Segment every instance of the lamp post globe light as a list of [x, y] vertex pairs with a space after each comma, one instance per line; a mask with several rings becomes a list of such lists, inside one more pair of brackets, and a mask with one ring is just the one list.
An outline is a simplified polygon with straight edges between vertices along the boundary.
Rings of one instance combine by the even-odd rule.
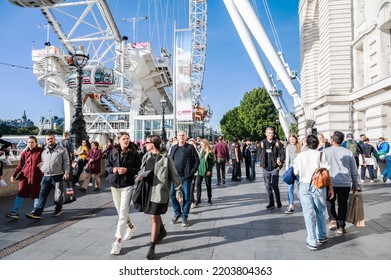
[[165, 100], [164, 96], [163, 96], [159, 103], [162, 110], [162, 127], [161, 138], [163, 141], [167, 140], [167, 137], [165, 127], [165, 109], [167, 105], [167, 100]]
[[71, 55], [72, 59], [72, 63], [71, 66], [76, 66], [77, 80], [77, 86], [76, 95], [77, 99], [70, 131], [71, 137], [76, 148], [81, 146], [82, 140], [86, 140], [88, 138], [86, 130], [86, 122], [85, 122], [82, 110], [82, 89], [83, 69], [87, 63], [88, 59], [89, 59], [89, 55], [84, 52], [83, 46], [80, 46], [78, 51]]

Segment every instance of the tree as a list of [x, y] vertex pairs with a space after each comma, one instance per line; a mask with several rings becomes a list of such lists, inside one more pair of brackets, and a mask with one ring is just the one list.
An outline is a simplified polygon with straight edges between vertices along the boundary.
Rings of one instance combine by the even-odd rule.
[[276, 128], [276, 120], [278, 120], [278, 111], [275, 107], [265, 88], [258, 88], [246, 93], [240, 103], [240, 106], [234, 108], [226, 113], [220, 123], [222, 131], [226, 139], [228, 137], [250, 138], [256, 140], [258, 140], [264, 137], [264, 131], [266, 127], [271, 127]]
[[237, 116], [238, 116], [238, 107], [235, 107], [231, 110], [230, 110], [225, 114], [220, 122], [222, 132], [225, 138], [226, 139], [231, 141], [233, 139], [237, 137], [241, 137], [243, 133], [241, 125], [239, 120]]

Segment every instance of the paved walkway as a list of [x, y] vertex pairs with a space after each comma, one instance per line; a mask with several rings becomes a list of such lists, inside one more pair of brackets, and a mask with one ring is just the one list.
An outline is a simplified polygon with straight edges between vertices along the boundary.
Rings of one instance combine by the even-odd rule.
[[[329, 232], [329, 242], [320, 246], [318, 251], [312, 253], [306, 246], [306, 233], [303, 216], [299, 204], [296, 199], [296, 212], [291, 215], [284, 214], [287, 205], [286, 196], [287, 188], [284, 183], [280, 183], [283, 205], [282, 209], [266, 210], [267, 196], [259, 167], [257, 177], [253, 182], [228, 182], [224, 187], [217, 187], [213, 178], [213, 206], [207, 206], [205, 186], [203, 186], [203, 200], [199, 207], [192, 209], [189, 218], [190, 227], [183, 228], [180, 223], [172, 225], [169, 221], [173, 215], [171, 209], [162, 217], [169, 235], [156, 248], [156, 259], [171, 260], [300, 260], [315, 259], [332, 260], [336, 259], [357, 260], [391, 260], [391, 185], [378, 183], [364, 184], [362, 193], [365, 206], [366, 228], [357, 228], [349, 224], [346, 235], [339, 236], [334, 232]], [[64, 206], [62, 216], [55, 218], [50, 216], [55, 209], [49, 200], [41, 221], [27, 220], [23, 214], [30, 212], [32, 201], [26, 199], [20, 220], [10, 220], [3, 216], [11, 209], [14, 197], [0, 198], [0, 259], [13, 260], [133, 260], [143, 260], [147, 254], [150, 232], [149, 216], [135, 211], [132, 206], [131, 215], [137, 229], [133, 238], [125, 242], [120, 255], [116, 256], [109, 255], [116, 227], [116, 213], [111, 201], [110, 189], [105, 184], [101, 192], [95, 193], [90, 190], [85, 194], [80, 194], [76, 202]]]

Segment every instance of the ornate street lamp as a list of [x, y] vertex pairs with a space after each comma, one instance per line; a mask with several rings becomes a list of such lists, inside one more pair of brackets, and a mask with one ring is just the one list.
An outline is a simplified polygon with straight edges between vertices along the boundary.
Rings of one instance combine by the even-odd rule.
[[164, 96], [163, 96], [159, 103], [162, 110], [162, 130], [161, 137], [163, 141], [167, 140], [167, 137], [165, 127], [165, 109], [167, 105], [168, 102], [165, 100]]
[[280, 121], [278, 120], [275, 121], [276, 125], [276, 136], [278, 140], [280, 140], [279, 135], [279, 131]]
[[86, 122], [85, 122], [82, 110], [82, 89], [83, 69], [87, 63], [89, 56], [88, 54], [85, 54], [83, 46], [79, 46], [79, 50], [72, 54], [71, 55], [71, 62], [70, 66], [75, 66], [77, 75], [77, 89], [76, 93], [77, 101], [75, 107], [73, 118], [70, 131], [71, 137], [74, 143], [76, 148], [80, 147], [83, 139], [84, 140], [88, 139], [86, 128]]

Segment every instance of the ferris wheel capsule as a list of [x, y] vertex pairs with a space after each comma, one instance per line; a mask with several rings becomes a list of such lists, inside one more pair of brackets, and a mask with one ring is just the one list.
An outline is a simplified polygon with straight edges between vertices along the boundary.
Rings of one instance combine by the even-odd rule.
[[52, 6], [58, 4], [62, 2], [64, 2], [64, 0], [8, 0], [8, 2], [21, 7], [27, 7], [31, 8], [44, 7]]
[[[114, 72], [113, 69], [105, 67], [100, 65], [94, 66], [86, 66], [83, 70], [82, 85], [82, 89], [84, 92], [95, 93], [105, 93], [113, 90], [115, 86]], [[75, 68], [71, 73], [66, 76], [65, 81], [69, 88], [77, 88], [77, 73]]]

